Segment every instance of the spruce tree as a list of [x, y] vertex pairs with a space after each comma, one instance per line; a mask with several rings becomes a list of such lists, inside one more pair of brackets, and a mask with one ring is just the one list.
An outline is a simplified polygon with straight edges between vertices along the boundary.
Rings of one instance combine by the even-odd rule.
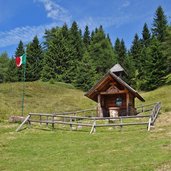
[[96, 67], [96, 70], [99, 75], [100, 76], [104, 75], [107, 71], [109, 69], [116, 63], [116, 57], [110, 42], [109, 41], [106, 37], [106, 36], [102, 27], [101, 25], [100, 28], [96, 30], [91, 41], [89, 50], [90, 54], [90, 56], [92, 59]]
[[145, 57], [140, 56], [142, 55], [143, 46], [141, 40], [139, 38], [138, 34], [136, 33], [133, 40], [129, 55], [130, 55], [130, 59], [132, 60], [132, 68], [133, 68], [131, 72], [132, 73], [132, 77], [131, 78], [133, 86], [137, 89], [140, 89], [139, 80], [141, 76], [142, 72], [141, 74], [141, 69], [142, 69], [144, 65], [144, 61]]
[[115, 54], [116, 52], [117, 62], [120, 63], [124, 68], [125, 64], [125, 60], [127, 51], [125, 45], [123, 38], [121, 41], [118, 37], [115, 42], [114, 48]]
[[[23, 42], [20, 40], [20, 41], [17, 48], [15, 53], [15, 57], [20, 56], [21, 56], [25, 53], [24, 46]], [[24, 72], [23, 74], [24, 66], [23, 65], [19, 68], [18, 69], [18, 74], [17, 72], [18, 77], [18, 81], [23, 81], [24, 75], [23, 76]]]
[[62, 27], [61, 29], [63, 37], [68, 40], [69, 40], [69, 30], [67, 24], [65, 23]]
[[136, 66], [135, 75], [135, 85], [136, 89], [141, 90], [146, 90], [146, 88], [148, 85], [147, 81], [149, 72], [149, 67], [151, 63], [151, 52], [150, 45], [147, 47], [143, 47], [140, 54], [139, 53], [139, 58], [138, 62], [139, 64], [137, 68]]
[[23, 41], [22, 43], [21, 39], [16, 50], [15, 55], [16, 56], [20, 56], [24, 54], [25, 53]]
[[89, 27], [86, 25], [83, 37], [84, 46], [85, 46], [87, 50], [88, 48], [89, 47], [91, 38], [90, 35]]
[[120, 45], [121, 43], [119, 38], [117, 38], [114, 45], [114, 50], [116, 54], [117, 60], [118, 64], [119, 62], [119, 57], [120, 49]]
[[42, 48], [40, 44], [37, 36], [36, 35], [33, 39], [33, 41], [29, 44], [27, 46], [27, 66], [26, 64], [27, 68], [26, 77], [27, 81], [34, 81], [40, 79], [40, 75], [42, 68], [43, 59], [43, 55]]
[[57, 65], [57, 71], [61, 71], [60, 74], [61, 75], [60, 78], [58, 73], [58, 79], [67, 83], [72, 83], [74, 81], [75, 77], [75, 69], [77, 65], [78, 61], [78, 60], [75, 55], [76, 55], [76, 50], [73, 46], [70, 41], [70, 31], [68, 29], [64, 28], [62, 28], [59, 32], [58, 36], [59, 36], [58, 41], [55, 43], [58, 44], [58, 53], [59, 59]]
[[86, 51], [83, 56], [82, 60], [79, 62], [77, 67], [76, 78], [74, 84], [75, 86], [84, 90], [85, 91], [89, 90], [95, 83], [97, 79], [97, 75], [94, 64], [93, 63], [93, 62], [90, 57], [89, 53]]
[[118, 62], [124, 66], [125, 66], [125, 60], [127, 51], [125, 45], [124, 40], [122, 39], [120, 44], [120, 48], [119, 59], [120, 61]]
[[45, 33], [45, 37], [44, 35], [45, 41], [45, 47], [46, 49], [44, 54], [43, 63], [43, 68], [41, 72], [41, 77], [42, 81], [48, 81], [52, 79], [56, 80], [56, 55], [55, 55], [57, 51], [55, 43], [54, 43], [56, 31], [60, 28], [57, 27], [55, 28], [50, 29], [52, 30], [46, 30]]
[[65, 25], [61, 28], [54, 28], [46, 32], [46, 36], [45, 39], [47, 36], [46, 43], [46, 50], [44, 58], [44, 66], [42, 72], [42, 79], [43, 81], [47, 81], [51, 79], [56, 79], [54, 80], [70, 83], [73, 81], [74, 81], [75, 73], [75, 69], [77, 65], [78, 60], [75, 57], [75, 50], [71, 44], [70, 43], [70, 36], [66, 25]]
[[90, 35], [91, 38], [91, 42], [92, 41], [95, 33], [93, 30], [91, 33], [91, 37]]
[[146, 23], [145, 23], [143, 27], [142, 35], [143, 39], [143, 43], [146, 48], [148, 45], [149, 45], [151, 36], [150, 32]]
[[70, 43], [72, 46], [74, 52], [75, 50], [75, 55], [74, 55], [76, 59], [77, 60], [81, 60], [84, 52], [84, 47], [83, 42], [78, 26], [76, 22], [74, 21], [72, 24], [71, 29], [70, 27], [69, 34]]
[[112, 46], [112, 42], [110, 38], [109, 34], [107, 34], [107, 38], [109, 41]]
[[136, 70], [134, 61], [131, 54], [130, 55], [129, 51], [125, 59], [125, 63], [124, 68], [127, 74], [127, 75], [124, 76], [123, 79], [125, 81], [130, 85], [134, 87], [136, 86], [135, 73]]
[[76, 22], [74, 21], [72, 24], [71, 28], [69, 30], [69, 40], [67, 44], [68, 44], [70, 53], [68, 62], [69, 64], [67, 75], [68, 75], [69, 82], [74, 82], [75, 79], [76, 67], [77, 66], [79, 61], [82, 60], [83, 55], [85, 51], [84, 45], [80, 31]]
[[139, 38], [138, 34], [136, 33], [134, 37], [130, 51], [131, 54], [135, 64], [135, 66], [137, 69], [141, 67], [140, 58], [141, 52], [143, 47], [142, 46], [141, 40]]
[[9, 60], [9, 58], [7, 52], [4, 52], [0, 54], [0, 83], [5, 82], [6, 82], [7, 78], [6, 79], [7, 75], [6, 77], [7, 71]]
[[52, 80], [50, 79], [56, 80], [55, 65], [54, 66], [55, 60], [54, 61], [53, 56], [49, 55], [50, 54], [46, 52], [44, 57], [43, 60], [43, 68], [41, 73], [41, 77], [42, 81], [47, 81]]
[[166, 59], [165, 59], [167, 62], [168, 74], [171, 73], [171, 27], [170, 25], [167, 29], [167, 35], [164, 42], [162, 42], [162, 49], [163, 53], [166, 57]]
[[167, 25], [167, 19], [166, 15], [165, 15], [163, 10], [161, 6], [159, 6], [156, 11], [155, 16], [153, 20], [154, 20], [153, 22], [153, 26], [152, 31], [154, 36], [156, 36], [158, 40], [162, 42], [163, 40], [164, 42], [167, 32], [166, 33]]
[[147, 54], [148, 56], [148, 60], [146, 60], [146, 64], [144, 68], [143, 68], [146, 72], [144, 75], [145, 79], [144, 77], [145, 83], [144, 81], [143, 88], [141, 85], [141, 89], [146, 90], [152, 90], [164, 84], [164, 79], [167, 73], [167, 69], [166, 65], [167, 65], [164, 54], [162, 53], [161, 44], [156, 38], [153, 38], [151, 42], [151, 44], [149, 48], [147, 49], [149, 50]]
[[6, 81], [9, 82], [17, 82], [18, 81], [18, 77], [17, 73], [18, 75], [18, 70], [16, 66], [15, 59], [12, 57], [9, 62], [7, 70]]

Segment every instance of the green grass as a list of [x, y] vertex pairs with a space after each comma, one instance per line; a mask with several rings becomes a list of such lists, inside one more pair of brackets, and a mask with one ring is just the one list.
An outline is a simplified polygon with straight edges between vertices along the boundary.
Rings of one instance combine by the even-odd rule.
[[[53, 84], [40, 82], [29, 82], [25, 83], [25, 103], [24, 114], [26, 115], [30, 112], [36, 112], [51, 113], [55, 112], [72, 111], [89, 108], [95, 107], [95, 103], [92, 102], [92, 101], [85, 97], [83, 92], [74, 88], [73, 86], [68, 84], [62, 83], [57, 83]], [[22, 91], [22, 83], [7, 83], [5, 84], [0, 84], [0, 120], [9, 119], [7, 118], [11, 115], [21, 115], [21, 111]]]
[[[147, 101], [144, 103], [149, 104], [156, 102], [161, 102], [162, 104], [162, 112], [167, 112], [171, 111], [171, 85], [166, 85], [168, 86], [164, 86], [152, 91], [148, 92], [143, 92], [141, 93], [142, 97]], [[141, 104], [141, 102], [137, 100], [136, 99], [137, 105]]]
[[18, 133], [14, 132], [17, 125], [1, 123], [0, 140], [1, 147], [0, 150], [1, 157], [0, 170], [9, 170], [13, 171], [24, 170], [39, 170], [37, 171], [50, 170], [74, 170], [83, 170], [87, 171], [92, 170], [105, 170], [128, 171], [142, 171], [140, 170], [149, 171], [164, 167], [171, 169], [171, 126], [165, 127], [165, 128], [161, 125], [150, 133], [143, 127], [124, 128], [121, 132], [119, 129], [110, 129], [97, 130], [97, 134], [90, 135], [86, 130], [82, 131], [67, 131], [67, 128], [62, 130], [56, 129], [52, 132], [51, 129], [45, 129], [33, 128], [24, 130]]
[[[21, 171], [19, 170], [38, 171], [63, 171], [67, 170], [80, 171], [86, 171], [95, 170], [102, 171], [106, 170], [117, 171], [167, 171], [171, 170], [171, 109], [169, 90], [170, 92], [171, 86], [165, 86], [151, 92], [143, 93], [141, 94], [146, 100], [147, 103], [161, 101], [163, 106], [162, 112], [158, 118], [154, 128], [148, 133], [145, 126], [136, 126], [125, 127], [120, 130], [120, 128], [97, 128], [97, 132], [91, 135], [89, 134], [90, 128], [84, 128], [76, 131], [69, 131], [69, 126], [63, 127], [56, 127], [52, 132], [51, 127], [47, 128], [44, 126], [37, 125], [19, 132], [15, 132], [15, 130], [18, 126], [18, 124], [10, 124], [2, 119], [7, 119], [11, 113], [11, 109], [15, 111], [19, 115], [20, 109], [15, 110], [15, 106], [20, 106], [18, 102], [21, 96], [20, 93], [21, 89], [16, 88], [22, 84], [17, 83], [13, 84], [0, 84], [0, 94], [2, 107], [0, 109], [3, 113], [0, 124], [0, 170], [9, 171]], [[53, 84], [37, 82], [33, 83], [27, 83], [26, 100], [26, 114], [32, 111], [52, 112], [52, 107], [54, 111], [74, 110], [88, 108], [96, 105], [83, 96], [84, 93], [73, 88], [72, 86], [60, 83]]]

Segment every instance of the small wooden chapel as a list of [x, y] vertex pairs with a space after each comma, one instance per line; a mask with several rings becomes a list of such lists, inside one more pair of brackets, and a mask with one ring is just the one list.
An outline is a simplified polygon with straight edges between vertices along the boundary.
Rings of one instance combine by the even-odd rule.
[[135, 106], [135, 98], [137, 98], [142, 101], [146, 101], [139, 95], [137, 91], [136, 91], [131, 87], [123, 80], [123, 76], [127, 74], [120, 64], [116, 64], [108, 71], [104, 77], [93, 86], [85, 95], [86, 96], [96, 102], [97, 102], [97, 115], [100, 117], [111, 117], [124, 116], [135, 115], [137, 114]]

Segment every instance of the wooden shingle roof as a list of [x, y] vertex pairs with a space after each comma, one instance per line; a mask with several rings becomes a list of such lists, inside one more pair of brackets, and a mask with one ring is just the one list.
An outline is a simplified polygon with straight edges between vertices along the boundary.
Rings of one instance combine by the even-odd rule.
[[[86, 96], [91, 99], [97, 102], [97, 97], [99, 92], [104, 91], [105, 87], [110, 83], [112, 79], [114, 80], [127, 89], [133, 96], [138, 98], [139, 100], [144, 101], [145, 101], [141, 95], [135, 90], [119, 77], [114, 73], [113, 74], [112, 70], [109, 70], [109, 72], [91, 88], [85, 95]], [[117, 68], [120, 69], [122, 68]]]

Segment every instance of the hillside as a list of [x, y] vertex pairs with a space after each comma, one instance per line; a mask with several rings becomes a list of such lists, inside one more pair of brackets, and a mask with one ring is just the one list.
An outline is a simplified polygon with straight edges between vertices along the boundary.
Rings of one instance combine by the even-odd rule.
[[[153, 103], [156, 102], [160, 102], [162, 103], [162, 107], [161, 111], [164, 112], [166, 112], [171, 111], [171, 85], [165, 85], [167, 86], [163, 86], [155, 90], [148, 92], [144, 92], [140, 93], [146, 101], [144, 102], [147, 104]], [[137, 105], [142, 104], [140, 101], [136, 101], [137, 103]]]
[[[21, 170], [27, 170], [31, 171], [38, 170], [43, 171], [55, 170], [70, 171], [81, 170], [85, 171], [90, 170], [129, 171], [167, 171], [171, 170], [171, 111], [170, 96], [171, 86], [165, 86], [151, 92], [141, 93], [148, 103], [161, 101], [163, 106], [162, 111], [158, 118], [154, 128], [149, 133], [145, 126], [139, 126], [125, 127], [121, 130], [120, 128], [106, 128], [99, 129], [95, 134], [89, 135], [89, 129], [82, 129], [75, 131], [68, 131], [69, 127], [62, 127], [62, 129], [55, 129], [52, 131], [51, 127], [47, 128], [43, 126], [35, 126], [30, 129], [26, 129], [20, 132], [14, 132], [18, 125], [19, 124], [10, 124], [6, 121], [0, 122], [0, 151], [1, 155], [0, 170], [16, 171]], [[73, 110], [87, 108], [96, 105], [83, 96], [84, 93], [72, 87], [72, 86], [61, 83], [52, 84], [39, 82], [33, 82], [31, 83], [26, 83], [26, 109], [25, 114], [31, 111], [41, 111], [45, 112]], [[1, 108], [1, 119], [6, 118], [11, 114], [20, 113], [20, 109], [15, 109], [20, 107], [19, 103], [21, 96], [21, 83], [15, 83], [13, 84], [0, 84]]]
[[[63, 83], [58, 83], [50, 84], [48, 81], [47, 83], [41, 82], [37, 81], [39, 82], [26, 82], [25, 85], [25, 105], [24, 114], [26, 115], [30, 112], [40, 112], [47, 113], [69, 111], [77, 110], [95, 107], [95, 103], [92, 102], [92, 101], [85, 97], [83, 92], [74, 88], [72, 85]], [[19, 115], [21, 114], [21, 110], [22, 92], [23, 84], [21, 83], [7, 83], [5, 84], [0, 84], [0, 120], [7, 119], [9, 115]]]
[[[84, 96], [84, 92], [73, 87], [72, 85], [58, 82], [53, 84], [38, 81], [36, 82], [25, 82], [25, 105], [24, 114], [26, 115], [30, 112], [36, 112], [51, 113], [56, 112], [73, 111], [83, 109], [92, 108], [96, 106], [96, 103], [95, 103]], [[0, 102], [1, 106], [0, 109], [0, 120], [7, 119], [11, 115], [20, 115], [21, 113], [22, 88], [23, 84], [21, 83], [7, 83], [5, 84], [0, 84]], [[162, 102], [162, 111], [164, 112], [171, 111], [171, 103], [170, 105], [171, 98], [170, 93], [171, 95], [171, 85], [167, 86], [164, 86], [153, 91], [149, 92], [142, 92], [141, 94], [144, 98], [146, 100], [145, 104], [153, 103], [158, 101]], [[137, 100], [137, 105], [144, 104]]]

